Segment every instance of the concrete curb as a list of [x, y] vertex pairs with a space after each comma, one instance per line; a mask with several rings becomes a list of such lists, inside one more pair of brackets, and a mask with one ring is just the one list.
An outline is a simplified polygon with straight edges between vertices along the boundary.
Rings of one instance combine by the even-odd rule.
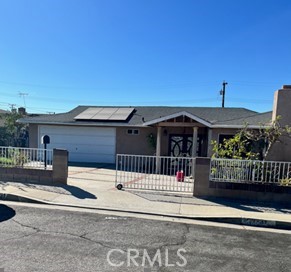
[[231, 224], [245, 226], [259, 227], [273, 229], [287, 230], [291, 230], [291, 222], [272, 220], [268, 220], [252, 218], [242, 217], [217, 217], [209, 216], [211, 217], [203, 216], [188, 216], [176, 214], [165, 214], [142, 211], [127, 210], [121, 209], [110, 208], [102, 207], [86, 206], [70, 204], [53, 202], [31, 198], [10, 193], [6, 194], [0, 193], [0, 200], [30, 203], [39, 204], [53, 205], [66, 207], [79, 208], [112, 212], [120, 212], [134, 214], [140, 214], [154, 216], [159, 216], [164, 217], [185, 219], [205, 221], [219, 223]]

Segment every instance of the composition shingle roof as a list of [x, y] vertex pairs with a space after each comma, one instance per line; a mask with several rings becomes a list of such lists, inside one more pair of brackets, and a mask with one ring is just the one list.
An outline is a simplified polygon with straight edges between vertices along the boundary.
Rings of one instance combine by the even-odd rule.
[[218, 122], [214, 125], [221, 125], [225, 126], [229, 125], [232, 126], [236, 125], [238, 126], [242, 126], [246, 125], [246, 124], [255, 126], [260, 125], [265, 126], [263, 125], [268, 125], [271, 123], [272, 117], [272, 111], [268, 111], [270, 112], [261, 113], [257, 113], [253, 115], [246, 117], [232, 119]]
[[77, 125], [100, 126], [143, 126], [144, 123], [181, 112], [186, 112], [201, 119], [214, 126], [219, 126], [223, 125], [232, 126], [237, 126], [245, 124], [246, 122], [251, 125], [257, 125], [260, 123], [268, 123], [271, 118], [271, 112], [261, 114], [254, 111], [243, 108], [231, 108], [209, 107], [176, 107], [154, 106], [137, 106], [132, 108], [136, 109], [126, 122], [106, 121], [101, 121], [75, 120], [74, 118], [88, 108], [91, 108], [95, 106], [79, 106], [66, 113], [47, 115], [42, 115], [31, 117], [21, 118], [18, 122], [40, 124], [58, 124]]

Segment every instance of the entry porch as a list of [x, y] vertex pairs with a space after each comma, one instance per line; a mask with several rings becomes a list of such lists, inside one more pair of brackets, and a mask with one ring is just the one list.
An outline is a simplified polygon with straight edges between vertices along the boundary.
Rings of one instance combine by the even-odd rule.
[[211, 149], [212, 129], [210, 128], [208, 123], [201, 119], [186, 112], [181, 112], [174, 115], [165, 116], [144, 124], [156, 128], [156, 156], [185, 157], [206, 157], [211, 155]]

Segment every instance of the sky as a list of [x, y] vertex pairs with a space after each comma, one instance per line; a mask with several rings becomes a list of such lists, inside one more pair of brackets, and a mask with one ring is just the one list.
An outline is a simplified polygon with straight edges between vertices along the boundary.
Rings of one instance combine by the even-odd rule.
[[227, 81], [225, 101], [225, 107], [242, 107], [261, 112], [272, 110], [274, 92], [285, 84], [291, 84], [291, 0], [113, 0], [0, 0], [0, 109], [25, 106], [30, 113], [58, 113], [68, 111], [79, 105], [114, 106], [177, 106], [220, 107], [222, 82]]

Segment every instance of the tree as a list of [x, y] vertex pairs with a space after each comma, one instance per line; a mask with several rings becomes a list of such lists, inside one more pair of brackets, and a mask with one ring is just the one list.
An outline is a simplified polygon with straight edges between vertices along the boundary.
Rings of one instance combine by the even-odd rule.
[[17, 112], [12, 110], [13, 111], [4, 114], [3, 113], [1, 117], [4, 121], [4, 125], [3, 129], [1, 133], [1, 143], [2, 145], [11, 146], [25, 146], [26, 144], [27, 132], [27, 126], [16, 121], [20, 118], [24, 116], [23, 115]]
[[246, 137], [245, 134], [244, 130], [242, 130], [237, 133], [231, 138], [227, 139], [224, 139], [222, 143], [218, 143], [217, 141], [212, 141], [211, 143], [213, 146], [213, 150], [214, 152], [213, 157], [219, 158], [240, 159], [258, 159], [259, 157], [259, 153], [254, 152], [251, 147], [251, 144]]
[[214, 152], [213, 157], [222, 158], [245, 159], [258, 159], [265, 160], [267, 157], [271, 148], [276, 142], [280, 142], [283, 137], [291, 137], [291, 127], [287, 126], [281, 126], [279, 122], [281, 118], [279, 115], [270, 125], [262, 124], [259, 129], [250, 129], [247, 123], [233, 138], [223, 140], [223, 143], [217, 143], [217, 141], [212, 141], [213, 149]]

